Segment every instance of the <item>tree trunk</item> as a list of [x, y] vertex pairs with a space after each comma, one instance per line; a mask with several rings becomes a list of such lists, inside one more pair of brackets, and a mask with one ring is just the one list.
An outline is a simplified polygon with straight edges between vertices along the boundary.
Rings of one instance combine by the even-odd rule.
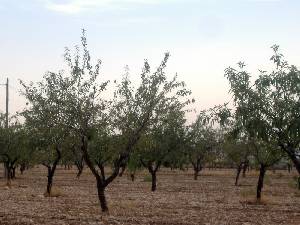
[[198, 169], [196, 168], [194, 168], [194, 180], [197, 180], [199, 173]]
[[261, 164], [260, 167], [260, 171], [257, 187], [257, 193], [256, 197], [258, 201], [259, 200], [261, 199], [261, 193], [263, 186], [264, 178], [266, 170], [266, 169], [265, 165]]
[[131, 181], [134, 182], [135, 178], [135, 174], [134, 173], [130, 173]]
[[243, 165], [243, 170], [242, 177], [245, 178], [246, 176], [247, 169], [249, 165], [248, 162], [245, 162]]
[[76, 175], [77, 178], [81, 178], [80, 177], [83, 171], [83, 167], [77, 167], [78, 169], [78, 171]]
[[26, 168], [26, 167], [25, 163], [22, 163], [20, 166], [20, 172], [22, 176], [24, 172]]
[[194, 180], [197, 180], [199, 173], [202, 169], [201, 163], [201, 159], [199, 157], [196, 162], [197, 163], [192, 163], [194, 170]]
[[281, 145], [282, 149], [287, 153], [292, 162], [293, 162], [296, 169], [299, 175], [298, 180], [297, 178], [298, 184], [297, 184], [299, 191], [300, 189], [300, 160], [297, 156], [294, 149], [291, 147], [284, 147], [284, 145]]
[[7, 162], [5, 162], [3, 163], [4, 171], [4, 178], [7, 178], [8, 173], [7, 166]]
[[84, 168], [83, 161], [79, 162], [76, 163], [75, 161], [76, 166], [78, 171], [76, 175], [76, 176], [79, 180], [79, 176], [80, 177], [82, 173]]
[[[105, 195], [105, 187], [112, 181], [108, 181], [105, 179], [104, 168], [102, 164], [98, 164], [98, 168], [99, 167], [101, 171], [101, 176], [99, 173], [95, 168], [93, 164], [87, 151], [88, 147], [88, 145], [87, 138], [84, 136], [82, 136], [82, 141], [81, 150], [83, 154], [83, 160], [84, 158], [86, 164], [91, 171], [94, 176], [95, 176], [97, 185], [98, 198], [102, 212], [108, 212], [108, 208]], [[117, 174], [114, 176], [117, 176], [118, 172]]]
[[[84, 159], [82, 155], [80, 158], [80, 159], [75, 160], [75, 164], [78, 170], [76, 177], [79, 178], [81, 175], [83, 171], [84, 167]], [[76, 154], [76, 152], [74, 149], [74, 154]]]
[[235, 186], [239, 185], [238, 184], [238, 182], [241, 170], [242, 170], [242, 164], [243, 163], [239, 164], [237, 168], [237, 172], [235, 182]]
[[290, 164], [287, 164], [287, 169], [289, 174], [291, 172], [291, 168], [292, 168]]
[[97, 184], [98, 197], [102, 211], [107, 213], [108, 209], [104, 192], [106, 187], [118, 176], [120, 168], [121, 163], [128, 159], [128, 154], [120, 154], [119, 158], [114, 162], [114, 168], [112, 174], [107, 178], [105, 178], [104, 169], [103, 165], [99, 164], [98, 166], [100, 166], [101, 174], [99, 174], [90, 158], [88, 151], [88, 143], [87, 138], [86, 136], [82, 136], [82, 141], [81, 150], [83, 154], [83, 157], [86, 164], [91, 171], [94, 176], [95, 176]]
[[126, 165], [122, 165], [121, 168], [121, 170], [119, 174], [119, 177], [122, 177], [126, 169]]
[[152, 183], [151, 190], [152, 192], [156, 191], [156, 181], [157, 183], [156, 171], [153, 171], [151, 174], [152, 179]]
[[11, 187], [11, 168], [9, 164], [9, 162], [5, 162], [5, 166], [6, 176], [7, 181], [6, 185], [9, 187]]
[[49, 165], [44, 165], [47, 167], [48, 171], [47, 188], [47, 193], [49, 197], [51, 196], [51, 192], [53, 181], [54, 174], [56, 169], [56, 167], [59, 162], [61, 158], [61, 153], [58, 147], [56, 147], [56, 153], [57, 155], [52, 167]]
[[16, 168], [14, 165], [11, 169], [11, 178], [14, 179], [16, 178], [16, 173], [15, 172]]
[[98, 200], [99, 198], [100, 205], [102, 212], [107, 212], [108, 210], [108, 208], [105, 195], [105, 188], [102, 183], [100, 179], [96, 178], [97, 182]]
[[47, 178], [48, 176], [47, 183], [47, 193], [49, 197], [50, 195], [53, 181], [54, 172], [54, 170], [52, 174], [51, 166], [46, 167], [48, 168], [48, 174]]
[[285, 146], [281, 144], [282, 145], [280, 145], [282, 149], [286, 152], [293, 163], [294, 164], [297, 171], [300, 176], [300, 160], [297, 156], [293, 148], [291, 147], [285, 147]]
[[151, 181], [152, 185], [151, 186], [151, 190], [152, 192], [156, 191], [157, 179], [157, 178], [156, 174], [159, 168], [160, 168], [161, 162], [162, 161], [159, 161], [155, 163], [152, 161], [148, 161], [147, 165], [142, 159], [141, 161], [142, 165], [147, 168], [149, 172], [151, 175]]

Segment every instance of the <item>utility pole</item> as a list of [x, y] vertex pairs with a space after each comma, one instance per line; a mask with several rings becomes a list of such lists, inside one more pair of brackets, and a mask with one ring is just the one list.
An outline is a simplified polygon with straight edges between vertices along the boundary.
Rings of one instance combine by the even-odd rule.
[[[1, 85], [5, 85], [6, 87], [6, 127], [7, 129], [9, 124], [8, 117], [9, 119], [8, 115], [8, 111], [9, 97], [9, 80], [8, 77], [5, 84], [0, 84]], [[4, 177], [7, 178], [8, 178], [9, 174], [8, 176], [8, 171], [6, 166], [6, 162], [4, 162]]]
[[6, 87], [6, 128], [8, 128], [9, 122], [8, 117], [9, 119], [8, 112], [9, 96], [9, 80], [8, 77], [5, 84], [0, 84], [1, 85], [5, 85]]
[[6, 128], [8, 128], [8, 111], [9, 97], [9, 80], [7, 77], [6, 86]]

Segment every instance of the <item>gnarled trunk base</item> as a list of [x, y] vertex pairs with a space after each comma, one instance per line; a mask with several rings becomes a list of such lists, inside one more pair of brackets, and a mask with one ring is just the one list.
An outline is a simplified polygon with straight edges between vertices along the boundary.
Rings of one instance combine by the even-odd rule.
[[98, 178], [97, 180], [97, 185], [98, 197], [100, 205], [102, 212], [108, 212], [108, 208], [105, 195], [105, 189], [102, 184], [100, 180]]

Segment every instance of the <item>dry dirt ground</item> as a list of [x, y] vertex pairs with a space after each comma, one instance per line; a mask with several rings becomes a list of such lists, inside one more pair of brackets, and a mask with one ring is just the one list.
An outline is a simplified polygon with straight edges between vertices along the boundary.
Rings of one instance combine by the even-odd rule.
[[[62, 191], [63, 196], [50, 198], [42, 196], [45, 191], [47, 177], [45, 168], [41, 166], [26, 171], [24, 175], [17, 174], [17, 179], [13, 182], [11, 190], [5, 187], [5, 180], [0, 177], [0, 224], [44, 224], [60, 225], [65, 224], [120, 224], [133, 225], [137, 224], [146, 225], [170, 225], [215, 224], [219, 225], [226, 224], [230, 225], [239, 224], [249, 225], [254, 224], [300, 224], [300, 192], [294, 186], [294, 180], [295, 172], [290, 174], [284, 171], [268, 172], [263, 193], [264, 199], [261, 204], [253, 203], [257, 178], [257, 171], [251, 171], [246, 178], [241, 178], [241, 185], [237, 187], [233, 186], [234, 180], [234, 170], [203, 170], [197, 181], [193, 180], [192, 170], [186, 171], [172, 171], [165, 169], [158, 173], [158, 190], [154, 193], [149, 192], [151, 184], [148, 180], [146, 171], [138, 173], [136, 180], [133, 184], [126, 174], [114, 181], [108, 188], [106, 192], [109, 206], [109, 214], [102, 214], [98, 202], [94, 178], [86, 168], [80, 179], [75, 179], [76, 169], [66, 170], [58, 167], [54, 180], [54, 185]], [[0, 171], [1, 176], [4, 171]]]

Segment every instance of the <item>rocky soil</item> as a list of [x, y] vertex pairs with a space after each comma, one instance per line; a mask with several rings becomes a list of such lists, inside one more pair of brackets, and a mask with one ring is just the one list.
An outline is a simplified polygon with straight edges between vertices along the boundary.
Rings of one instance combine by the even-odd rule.
[[24, 175], [17, 174], [17, 179], [13, 181], [11, 189], [7, 188], [3, 177], [0, 178], [0, 225], [13, 225], [34, 224], [43, 225], [83, 224], [142, 225], [204, 225], [214, 224], [218, 225], [253, 224], [300, 224], [300, 192], [295, 187], [294, 180], [295, 172], [290, 174], [284, 171], [268, 171], [263, 192], [263, 201], [259, 203], [254, 202], [257, 177], [256, 170], [248, 173], [246, 178], [241, 179], [241, 185], [237, 187], [233, 186], [234, 180], [234, 170], [203, 170], [197, 181], [193, 180], [192, 170], [186, 171], [172, 171], [165, 169], [158, 173], [158, 190], [154, 193], [149, 192], [151, 187], [146, 171], [138, 173], [135, 183], [131, 182], [127, 174], [115, 180], [108, 188], [106, 192], [110, 211], [106, 214], [101, 213], [98, 201], [94, 178], [86, 168], [81, 177], [77, 180], [75, 168], [68, 170], [59, 167], [54, 179], [54, 184], [62, 196], [49, 198], [44, 196], [47, 178], [46, 168], [40, 166], [26, 171]]

